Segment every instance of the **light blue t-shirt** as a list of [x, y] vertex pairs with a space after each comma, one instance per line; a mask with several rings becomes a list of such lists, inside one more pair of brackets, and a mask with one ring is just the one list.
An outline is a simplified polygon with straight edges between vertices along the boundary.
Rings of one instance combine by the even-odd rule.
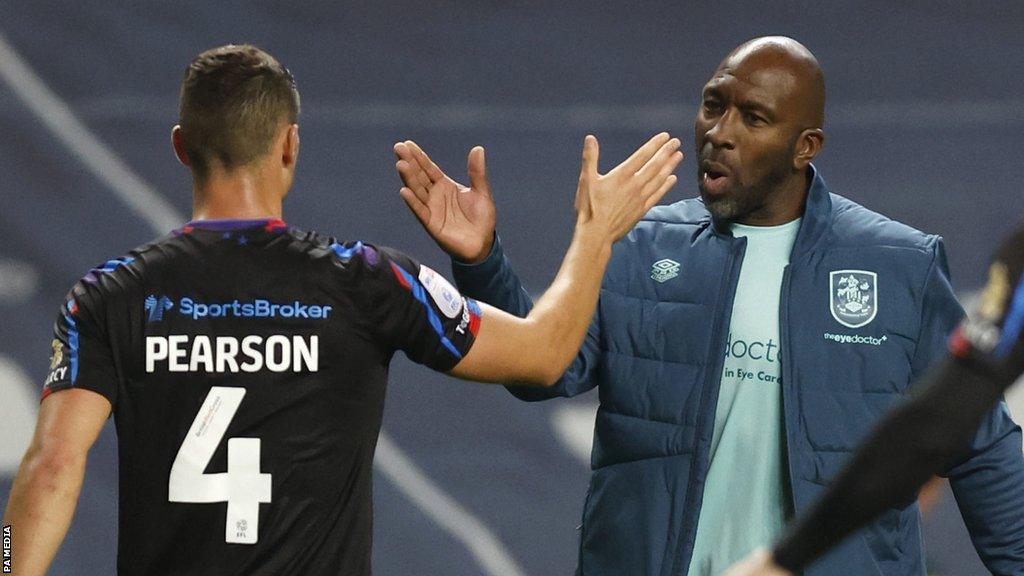
[[733, 563], [760, 546], [768, 546], [782, 530], [792, 510], [785, 468], [785, 442], [779, 357], [779, 307], [781, 283], [800, 224], [799, 220], [768, 228], [732, 224], [732, 235], [748, 239], [735, 296], [716, 412], [709, 470], [704, 493], [689, 576], [718, 576]]

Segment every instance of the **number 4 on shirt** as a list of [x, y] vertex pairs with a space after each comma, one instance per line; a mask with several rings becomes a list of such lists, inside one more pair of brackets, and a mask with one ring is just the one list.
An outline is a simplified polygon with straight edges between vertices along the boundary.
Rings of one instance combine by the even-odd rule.
[[225, 538], [226, 543], [255, 544], [258, 539], [259, 503], [271, 503], [271, 474], [260, 473], [260, 454], [261, 440], [257, 438], [229, 438], [227, 446], [227, 473], [203, 474], [213, 456], [246, 393], [244, 388], [215, 386], [211, 388], [172, 464], [169, 480], [169, 501], [184, 503], [210, 503], [227, 502]]

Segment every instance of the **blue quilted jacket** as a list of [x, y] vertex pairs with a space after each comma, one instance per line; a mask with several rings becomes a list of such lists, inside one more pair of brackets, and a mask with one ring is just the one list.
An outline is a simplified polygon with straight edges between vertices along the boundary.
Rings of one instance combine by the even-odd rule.
[[[698, 198], [653, 209], [614, 249], [592, 326], [575, 362], [553, 389], [509, 389], [525, 401], [576, 395], [597, 386], [600, 398], [591, 462], [592, 474], [584, 506], [578, 572], [587, 576], [612, 575], [682, 576], [689, 566], [709, 463], [709, 453], [732, 304], [746, 243], [717, 227]], [[784, 276], [780, 303], [780, 350], [790, 485], [796, 510], [803, 511], [828, 484], [874, 423], [904, 397], [912, 383], [932, 361], [943, 355], [947, 335], [963, 315], [951, 289], [942, 240], [893, 221], [831, 192], [817, 172], [808, 196], [805, 214]], [[1024, 468], [1020, 431], [1002, 405], [981, 426], [969, 454], [947, 472], [975, 546], [995, 574], [1024, 574]], [[924, 575], [920, 512], [915, 504], [888, 512], [808, 569], [806, 575]], [[455, 281], [464, 293], [523, 317], [532, 305], [498, 243], [489, 258], [476, 266], [453, 263]]]

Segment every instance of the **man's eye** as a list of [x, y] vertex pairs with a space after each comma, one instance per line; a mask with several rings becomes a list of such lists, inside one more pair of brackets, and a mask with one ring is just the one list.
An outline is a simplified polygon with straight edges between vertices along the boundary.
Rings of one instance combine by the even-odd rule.
[[749, 112], [745, 114], [745, 119], [749, 124], [754, 125], [760, 125], [766, 123], [766, 120], [762, 117], [754, 113], [749, 113]]
[[705, 100], [703, 104], [704, 110], [710, 113], [715, 113], [721, 111], [721, 105], [719, 102], [710, 100]]

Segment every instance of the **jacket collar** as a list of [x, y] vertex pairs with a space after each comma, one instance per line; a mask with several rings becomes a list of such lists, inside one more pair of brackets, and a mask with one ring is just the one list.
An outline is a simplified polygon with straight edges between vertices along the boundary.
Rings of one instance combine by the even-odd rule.
[[812, 182], [808, 193], [802, 222], [796, 239], [791, 257], [791, 261], [795, 260], [795, 256], [809, 252], [827, 232], [831, 228], [832, 218], [832, 204], [831, 191], [818, 170], [812, 164], [810, 168], [812, 172]]
[[[817, 168], [811, 163], [812, 181], [807, 196], [804, 213], [798, 234], [793, 249], [791, 261], [798, 255], [808, 252], [828, 230], [831, 226], [832, 210], [831, 192]], [[731, 236], [727, 226], [714, 220], [708, 212], [707, 217], [715, 233], [724, 236]]]

